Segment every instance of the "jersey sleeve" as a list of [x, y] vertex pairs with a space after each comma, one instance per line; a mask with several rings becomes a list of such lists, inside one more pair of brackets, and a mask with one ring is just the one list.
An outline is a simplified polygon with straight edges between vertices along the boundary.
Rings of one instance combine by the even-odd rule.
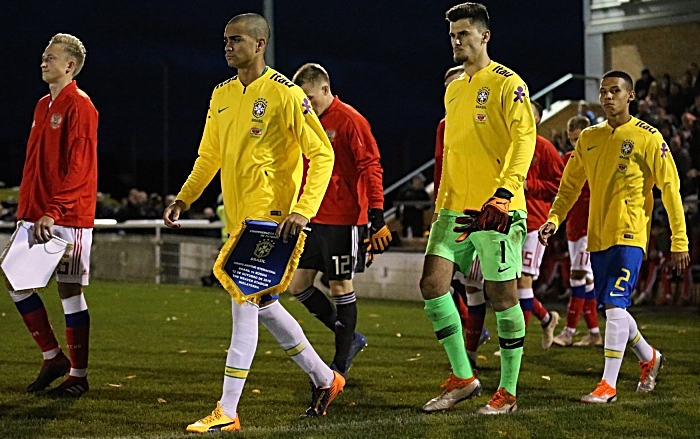
[[82, 108], [78, 103], [70, 108], [69, 117], [70, 128], [69, 133], [69, 163], [67, 172], [53, 196], [47, 208], [45, 214], [57, 221], [76, 206], [81, 188], [88, 183], [91, 177], [95, 176], [97, 172], [96, 166], [97, 162], [97, 111], [86, 106]]
[[368, 201], [369, 208], [374, 209], [384, 209], [383, 178], [383, 170], [380, 163], [380, 153], [369, 124], [364, 118], [355, 120], [352, 120], [352, 130], [350, 134], [350, 142], [352, 151], [356, 162], [357, 170], [363, 181]]
[[654, 178], [655, 184], [660, 190], [662, 194], [662, 202], [668, 214], [670, 228], [672, 233], [671, 242], [671, 252], [687, 252], [689, 248], [683, 204], [680, 193], [680, 181], [676, 166], [670, 151], [659, 131], [653, 134], [648, 142], [645, 156], [647, 164], [651, 170]]
[[553, 145], [549, 142], [545, 142], [542, 149], [539, 166], [539, 175], [531, 177], [528, 173], [527, 182], [527, 187], [529, 195], [538, 199], [550, 201], [556, 196], [559, 186], [564, 167], [563, 160]]
[[527, 86], [516, 74], [506, 79], [503, 90], [502, 105], [506, 122], [512, 143], [511, 159], [503, 170], [500, 186], [514, 194], [522, 185], [525, 179], [533, 157], [536, 140], [536, 131], [534, 118], [530, 103]]
[[212, 96], [207, 114], [203, 135], [199, 146], [198, 155], [191, 172], [177, 196], [177, 199], [183, 201], [188, 207], [199, 198], [204, 190], [215, 176], [221, 166], [221, 160], [219, 138], [218, 119], [216, 113], [211, 110], [213, 106], [214, 96]]
[[442, 167], [444, 148], [444, 141], [445, 121], [443, 118], [438, 125], [436, 136], [435, 152], [434, 175], [434, 180], [433, 189], [434, 197], [437, 201], [437, 197], [439, 190], [441, 177], [442, 175]]
[[309, 220], [316, 216], [319, 209], [331, 177], [334, 161], [334, 153], [330, 142], [318, 118], [312, 109], [308, 98], [304, 96], [302, 91], [295, 87], [290, 90], [284, 111], [293, 134], [300, 145], [303, 154], [308, 160], [308, 167], [303, 192], [297, 204], [293, 207], [292, 212], [300, 214]]
[[547, 221], [554, 224], [557, 229], [565, 219], [568, 213], [579, 197], [582, 189], [586, 181], [586, 177], [580, 153], [583, 148], [581, 145], [583, 137], [583, 133], [563, 170], [560, 186], [547, 219]]

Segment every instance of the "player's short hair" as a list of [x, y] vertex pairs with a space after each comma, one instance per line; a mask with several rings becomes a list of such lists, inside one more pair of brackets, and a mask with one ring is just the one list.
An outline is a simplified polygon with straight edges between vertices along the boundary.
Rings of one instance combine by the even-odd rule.
[[611, 78], [619, 78], [623, 79], [628, 90], [631, 91], [634, 89], [633, 81], [630, 75], [624, 71], [618, 70], [611, 70], [604, 74], [602, 79], [613, 77]]
[[591, 123], [587, 117], [583, 116], [572, 116], [567, 122], [567, 132], [575, 132], [578, 128], [582, 130], [589, 127]]
[[460, 4], [454, 6], [447, 11], [445, 15], [447, 20], [452, 23], [462, 19], [470, 19], [472, 24], [479, 24], [486, 29], [490, 29], [490, 18], [487, 9], [483, 4], [468, 2]]
[[460, 65], [452, 67], [451, 68], [447, 70], [444, 76], [445, 81], [450, 77], [454, 75], [460, 75], [465, 72], [464, 71], [464, 67], [463, 65]]
[[535, 100], [531, 100], [530, 102], [537, 112], [540, 118], [543, 116], [543, 112], [544, 110], [541, 104]]
[[230, 19], [226, 26], [242, 22], [243, 22], [249, 32], [250, 36], [256, 40], [263, 39], [269, 42], [270, 34], [270, 26], [266, 19], [261, 15], [254, 13], [246, 13], [237, 15]]
[[86, 49], [82, 42], [76, 37], [72, 35], [63, 33], [59, 33], [54, 35], [49, 42], [49, 46], [53, 44], [62, 44], [64, 52], [75, 60], [76, 66], [72, 76], [76, 77], [83, 67], [86, 57]]
[[316, 85], [325, 83], [330, 85], [330, 80], [328, 72], [319, 64], [315, 63], [307, 63], [298, 69], [292, 79], [293, 83], [299, 86], [309, 83], [315, 84]]

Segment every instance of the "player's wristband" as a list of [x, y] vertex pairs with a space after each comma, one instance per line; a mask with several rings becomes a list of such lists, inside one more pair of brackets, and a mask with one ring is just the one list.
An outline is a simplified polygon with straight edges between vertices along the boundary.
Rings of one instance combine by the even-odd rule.
[[373, 208], [369, 210], [369, 218], [372, 230], [375, 231], [379, 230], [386, 225], [384, 218], [384, 211], [381, 209]]
[[501, 198], [505, 199], [509, 201], [512, 199], [513, 195], [511, 192], [504, 188], [498, 188], [493, 196], [497, 198]]

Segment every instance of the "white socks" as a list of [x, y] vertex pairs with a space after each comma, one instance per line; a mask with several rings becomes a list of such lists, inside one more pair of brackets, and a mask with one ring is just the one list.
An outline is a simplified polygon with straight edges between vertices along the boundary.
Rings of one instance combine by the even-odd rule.
[[480, 290], [474, 293], [468, 293], [467, 296], [467, 306], [478, 306], [486, 303], [484, 292], [483, 290]]
[[646, 362], [652, 360], [653, 356], [653, 349], [646, 341], [638, 330], [637, 325], [633, 317], [629, 314], [627, 310], [620, 308], [606, 309], [605, 359], [605, 366], [603, 378], [611, 387], [616, 388], [616, 384], [626, 345], [629, 341], [633, 351], [641, 361]]
[[533, 288], [518, 288], [518, 299], [520, 300], [525, 299], [529, 299], [534, 298], [534, 292]]
[[258, 341], [258, 306], [248, 302], [241, 305], [232, 300], [232, 313], [233, 323], [231, 341], [227, 356], [222, 396], [220, 400], [220, 405], [227, 416], [235, 418], [237, 411], [237, 407], [256, 349]]
[[275, 302], [260, 309], [259, 316], [261, 323], [267, 328], [283, 349], [311, 378], [316, 387], [326, 387], [330, 386], [334, 378], [333, 372], [322, 360], [310, 344], [298, 322], [293, 317], [279, 302]]

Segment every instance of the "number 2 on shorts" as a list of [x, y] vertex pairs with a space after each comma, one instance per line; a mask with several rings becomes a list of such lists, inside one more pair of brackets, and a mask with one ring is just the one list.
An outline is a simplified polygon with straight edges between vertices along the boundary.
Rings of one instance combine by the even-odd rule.
[[616, 289], [621, 291], [625, 291], [625, 287], [621, 286], [622, 281], [623, 282], [628, 282], [631, 274], [630, 271], [624, 268], [620, 268], [624, 274], [617, 279], [615, 286]]

